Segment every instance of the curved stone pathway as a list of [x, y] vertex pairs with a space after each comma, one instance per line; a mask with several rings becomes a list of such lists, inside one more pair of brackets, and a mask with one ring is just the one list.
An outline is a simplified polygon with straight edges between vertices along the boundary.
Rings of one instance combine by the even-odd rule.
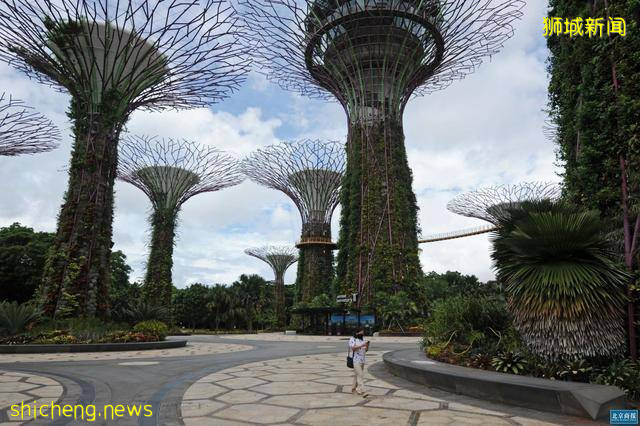
[[[17, 425], [25, 421], [31, 420], [34, 416], [33, 410], [30, 416], [25, 415], [23, 419], [11, 417], [12, 413], [10, 407], [15, 404], [19, 405], [23, 403], [33, 408], [35, 403], [35, 407], [45, 406], [58, 402], [62, 396], [64, 390], [62, 385], [54, 379], [24, 372], [12, 372], [0, 370], [0, 423], [10, 421], [12, 425]], [[43, 408], [42, 411], [46, 413], [49, 409]]]
[[[370, 396], [365, 398], [351, 394], [352, 372], [345, 365], [345, 354], [323, 354], [285, 358], [247, 364], [238, 367], [226, 369], [203, 377], [188, 388], [183, 397], [181, 415], [186, 426], [264, 424], [329, 425], [436, 425], [456, 424], [507, 425], [533, 425], [568, 424], [564, 422], [547, 422], [541, 419], [554, 416], [541, 413], [535, 418], [525, 417], [528, 410], [499, 406], [497, 410], [490, 404], [468, 405], [469, 399], [436, 391], [427, 394], [410, 390], [372, 376], [367, 368], [365, 384]], [[369, 367], [381, 361], [382, 352], [371, 352], [367, 355]]]
[[0, 354], [0, 363], [46, 362], [69, 361], [88, 361], [145, 358], [186, 357], [193, 356], [210, 355], [251, 350], [253, 347], [248, 345], [219, 343], [189, 342], [186, 347], [179, 348], [132, 351], [61, 353], [29, 354]]

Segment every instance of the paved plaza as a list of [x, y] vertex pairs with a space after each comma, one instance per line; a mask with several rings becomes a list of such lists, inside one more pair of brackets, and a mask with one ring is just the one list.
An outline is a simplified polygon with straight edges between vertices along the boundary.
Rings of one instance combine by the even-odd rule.
[[[372, 349], [369, 353], [365, 384], [370, 397], [364, 398], [351, 393], [351, 371], [345, 367], [346, 337], [284, 336], [280, 334], [263, 335], [188, 336], [189, 344], [184, 348], [161, 350], [91, 354], [0, 355], [0, 424], [52, 424], [42, 419], [12, 421], [6, 408], [21, 401], [42, 404], [95, 404], [97, 412], [108, 404], [149, 404], [154, 408], [152, 417], [124, 417], [109, 423], [99, 420], [90, 424], [195, 426], [202, 425], [292, 424], [297, 425], [419, 425], [471, 424], [494, 425], [568, 425], [594, 423], [588, 420], [561, 416], [481, 401], [420, 386], [389, 375], [380, 359], [385, 351], [415, 347], [417, 340], [413, 338], [372, 338]], [[56, 425], [90, 423], [58, 419]]]

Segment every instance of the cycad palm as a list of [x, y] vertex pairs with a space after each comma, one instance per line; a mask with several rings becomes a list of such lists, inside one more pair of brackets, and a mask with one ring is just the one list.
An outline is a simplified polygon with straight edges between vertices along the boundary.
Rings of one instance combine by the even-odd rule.
[[624, 294], [622, 290], [627, 280], [626, 274], [617, 266], [611, 244], [602, 235], [602, 223], [596, 212], [581, 212], [564, 205], [543, 201], [523, 203], [500, 221], [500, 227], [493, 239], [494, 247], [492, 255], [499, 280], [505, 285], [509, 308], [514, 317], [514, 323], [525, 343], [534, 353], [548, 359], [584, 357], [613, 354], [619, 351], [624, 342], [623, 313]]

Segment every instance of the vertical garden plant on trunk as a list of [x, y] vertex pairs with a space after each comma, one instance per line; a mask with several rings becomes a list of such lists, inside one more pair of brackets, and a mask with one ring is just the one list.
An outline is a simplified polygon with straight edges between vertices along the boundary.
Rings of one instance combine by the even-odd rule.
[[242, 80], [247, 67], [243, 48], [238, 47], [238, 36], [233, 11], [224, 0], [209, 0], [182, 2], [167, 0], [112, 1], [106, 0], [18, 0], [0, 2], [0, 59], [42, 82], [68, 92], [72, 96], [68, 114], [73, 124], [73, 146], [68, 186], [58, 218], [56, 238], [48, 259], [41, 288], [41, 299], [47, 315], [108, 315], [109, 260], [112, 243], [113, 193], [120, 133], [131, 113], [137, 109], [184, 108], [209, 105], [227, 96]]
[[[583, 18], [585, 22], [590, 18], [603, 18], [603, 31], [601, 36], [596, 25], [596, 34], [586, 37], [549, 36], [547, 40], [549, 51], [549, 111], [554, 130], [552, 137], [559, 161], [563, 167], [562, 174], [566, 198], [577, 204], [598, 210], [606, 220], [604, 224], [620, 240], [619, 251], [630, 274], [627, 290], [628, 299], [627, 312], [628, 347], [631, 358], [636, 361], [638, 343], [636, 338], [637, 316], [638, 278], [640, 274], [640, 155], [639, 145], [640, 87], [640, 4], [632, 0], [590, 0], [578, 2], [558, 0], [549, 0], [548, 16], [563, 19]], [[625, 19], [625, 35], [608, 30], [610, 19]]]
[[124, 139], [120, 149], [120, 157], [118, 169], [118, 177], [142, 190], [148, 197], [152, 205], [152, 213], [150, 219], [152, 229], [151, 244], [143, 290], [143, 294], [147, 302], [155, 306], [169, 307], [171, 302], [172, 282], [173, 251], [178, 214], [183, 204], [194, 195], [207, 192], [212, 192], [241, 183], [243, 178], [236, 160], [212, 147], [198, 145], [189, 141], [131, 136]]

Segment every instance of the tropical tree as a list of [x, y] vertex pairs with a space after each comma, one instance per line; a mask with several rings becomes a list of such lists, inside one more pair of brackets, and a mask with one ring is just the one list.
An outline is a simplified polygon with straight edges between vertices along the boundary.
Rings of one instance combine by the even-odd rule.
[[111, 253], [110, 270], [110, 281], [109, 292], [111, 312], [112, 317], [118, 319], [123, 319], [129, 315], [129, 310], [139, 301], [140, 295], [140, 286], [136, 283], [130, 283], [130, 274], [132, 269], [126, 262], [126, 255], [119, 250]]
[[602, 234], [603, 225], [598, 213], [593, 211], [581, 212], [570, 206], [545, 200], [537, 202], [524, 202], [518, 209], [513, 209], [501, 220], [499, 229], [493, 237], [494, 248], [492, 254], [498, 278], [504, 285], [509, 309], [514, 316], [514, 325], [521, 335], [524, 342], [533, 353], [548, 359], [615, 355], [624, 346], [623, 307], [625, 300], [624, 289], [628, 276], [615, 261], [616, 257], [612, 245]]
[[261, 309], [267, 305], [266, 300], [266, 281], [260, 276], [255, 274], [249, 275], [242, 274], [237, 281], [233, 283], [232, 288], [235, 293], [235, 297], [236, 301], [243, 310], [248, 331], [252, 333], [254, 323]]
[[200, 283], [195, 283], [183, 289], [178, 289], [173, 296], [172, 306], [175, 320], [180, 324], [187, 326], [193, 329], [197, 327], [207, 327], [210, 310], [209, 312], [208, 304], [210, 300], [210, 288]]
[[19, 303], [24, 303], [32, 298], [41, 280], [47, 253], [53, 241], [54, 235], [50, 233], [36, 232], [30, 228], [15, 223], [9, 226], [0, 229], [0, 300], [15, 301]]
[[416, 304], [405, 291], [401, 291], [397, 293], [383, 298], [385, 298], [387, 303], [381, 304], [380, 314], [383, 320], [383, 328], [386, 323], [388, 329], [391, 329], [392, 325], [397, 325], [404, 333], [403, 325], [413, 317], [417, 316], [419, 311]]
[[231, 296], [229, 290], [225, 286], [218, 284], [210, 289], [210, 300], [207, 305], [208, 309], [213, 312], [214, 321], [216, 330], [219, 330], [220, 323], [225, 319], [227, 313], [231, 307]]
[[334, 307], [336, 304], [335, 300], [331, 298], [328, 294], [324, 293], [316, 296], [309, 302], [308, 306], [312, 308], [317, 308]]

